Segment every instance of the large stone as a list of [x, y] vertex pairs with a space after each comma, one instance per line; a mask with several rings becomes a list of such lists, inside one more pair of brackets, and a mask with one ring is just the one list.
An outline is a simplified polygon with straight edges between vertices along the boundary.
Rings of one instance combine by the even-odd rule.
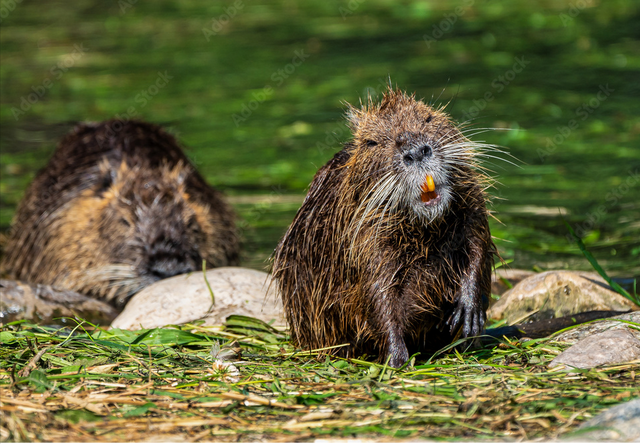
[[500, 296], [523, 280], [536, 273], [533, 271], [500, 267], [501, 268], [496, 269], [492, 276], [491, 293]]
[[[26, 319], [38, 323], [48, 325], [52, 324], [67, 325], [70, 318], [78, 320], [83, 319], [95, 324], [108, 325], [118, 314], [117, 310], [105, 302], [81, 294], [73, 291], [56, 289], [47, 285], [34, 285], [12, 280], [0, 280], [0, 324]], [[70, 322], [75, 325], [74, 321]]]
[[640, 399], [634, 399], [625, 403], [612, 407], [593, 418], [587, 421], [580, 426], [576, 433], [572, 434], [574, 438], [601, 441], [605, 440], [610, 441], [640, 442]]
[[587, 369], [603, 365], [611, 365], [629, 362], [636, 360], [640, 360], [640, 340], [627, 328], [623, 328], [607, 331], [586, 337], [573, 345], [556, 357], [549, 365], [550, 368], [558, 367]]
[[506, 319], [508, 325], [518, 322], [525, 318], [530, 321], [544, 320], [594, 310], [612, 310], [619, 311], [636, 310], [640, 308], [619, 294], [612, 290], [602, 278], [595, 273], [564, 271], [549, 271], [531, 276], [523, 280], [504, 294], [489, 310], [488, 317], [494, 319]]
[[634, 312], [618, 315], [597, 321], [584, 324], [561, 333], [553, 337], [555, 341], [574, 344], [583, 339], [611, 330], [626, 329], [640, 341], [640, 330], [628, 328], [629, 322], [640, 324], [640, 310]]
[[202, 272], [191, 273], [172, 277], [155, 283], [133, 296], [123, 311], [112, 323], [113, 328], [129, 329], [152, 328], [173, 324], [180, 324], [203, 319], [206, 325], [222, 325], [228, 315], [236, 314], [254, 317], [267, 322], [274, 320], [276, 325], [285, 325], [284, 314], [280, 299], [276, 297], [276, 284], [271, 285], [271, 276], [263, 272], [239, 267], [223, 267], [206, 271], [206, 275], [215, 299], [214, 304]]

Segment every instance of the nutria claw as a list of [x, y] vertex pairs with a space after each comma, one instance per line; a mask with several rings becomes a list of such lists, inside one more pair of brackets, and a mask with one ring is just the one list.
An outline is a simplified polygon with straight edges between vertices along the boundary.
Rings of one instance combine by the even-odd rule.
[[456, 336], [457, 332], [462, 328], [462, 337], [478, 336], [482, 334], [486, 318], [485, 312], [482, 307], [477, 304], [472, 296], [468, 295], [460, 295], [456, 298], [457, 303], [446, 323], [452, 336]]

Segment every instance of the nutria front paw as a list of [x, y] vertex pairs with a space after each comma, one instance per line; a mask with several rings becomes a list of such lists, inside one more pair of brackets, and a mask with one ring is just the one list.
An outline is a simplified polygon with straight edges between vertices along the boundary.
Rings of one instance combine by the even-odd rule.
[[462, 329], [462, 337], [478, 336], [482, 334], [486, 318], [486, 314], [482, 306], [472, 294], [461, 292], [456, 298], [456, 304], [451, 315], [446, 322], [449, 327], [450, 332], [454, 337], [461, 327]]

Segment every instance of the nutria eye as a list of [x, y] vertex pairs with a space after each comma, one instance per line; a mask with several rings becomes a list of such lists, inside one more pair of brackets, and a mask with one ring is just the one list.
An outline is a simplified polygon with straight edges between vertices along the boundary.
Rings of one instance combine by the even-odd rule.
[[366, 143], [367, 146], [369, 147], [373, 147], [378, 145], [379, 144], [375, 141], [371, 140], [367, 140]]
[[126, 219], [125, 218], [121, 218], [120, 221], [123, 225], [127, 227], [131, 227], [131, 223]]
[[191, 218], [188, 222], [187, 228], [193, 232], [195, 233], [199, 233], [200, 231], [200, 227], [195, 218]]
[[98, 186], [98, 190], [97, 188], [96, 193], [99, 197], [100, 196], [110, 188], [113, 183], [113, 179], [111, 175], [107, 175], [102, 178], [102, 180]]

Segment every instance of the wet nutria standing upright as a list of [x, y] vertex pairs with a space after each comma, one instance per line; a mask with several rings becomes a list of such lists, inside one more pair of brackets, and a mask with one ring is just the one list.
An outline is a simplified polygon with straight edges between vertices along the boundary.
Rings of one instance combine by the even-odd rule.
[[46, 167], [40, 171], [28, 189], [16, 212], [1, 268], [13, 278], [52, 286], [106, 299], [121, 308], [130, 296], [157, 280], [178, 274], [202, 269], [203, 259], [210, 268], [238, 263], [239, 248], [233, 213], [220, 192], [209, 186], [192, 166], [172, 136], [157, 126], [139, 121], [111, 120], [103, 123], [79, 125], [61, 141]]
[[306, 350], [348, 344], [333, 351], [343, 356], [354, 357], [364, 353], [376, 355], [394, 367], [399, 367], [415, 352], [434, 351], [451, 342], [459, 335], [466, 337], [482, 334], [486, 307], [482, 299], [490, 296], [491, 275], [495, 248], [490, 235], [485, 192], [488, 180], [475, 167], [481, 145], [469, 141], [441, 109], [435, 109], [397, 90], [388, 89], [380, 103], [369, 102], [360, 109], [350, 108], [347, 116], [354, 138], [316, 174], [301, 208], [274, 253], [273, 272], [278, 281], [294, 343]]

